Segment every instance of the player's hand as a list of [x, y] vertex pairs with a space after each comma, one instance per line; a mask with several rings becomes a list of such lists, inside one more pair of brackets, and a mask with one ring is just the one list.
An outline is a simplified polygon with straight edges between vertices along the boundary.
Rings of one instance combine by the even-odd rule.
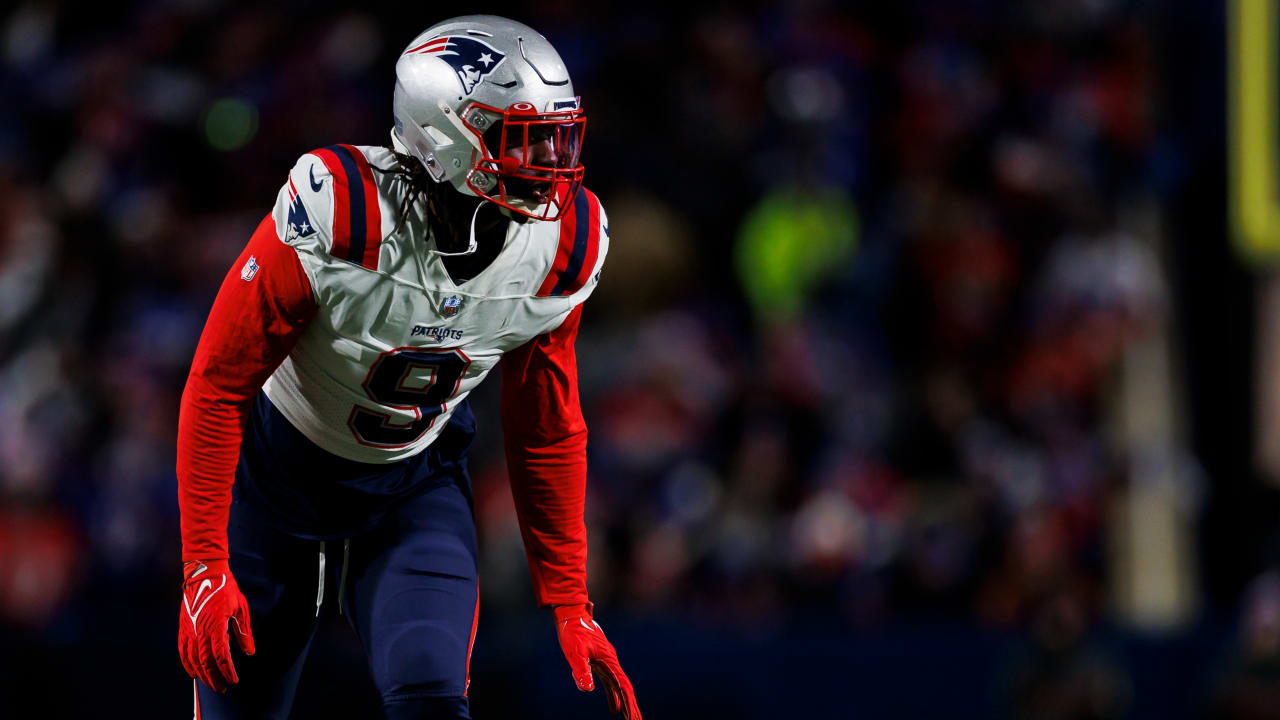
[[188, 562], [184, 567], [183, 599], [179, 621], [179, 654], [184, 668], [189, 675], [200, 680], [217, 692], [222, 693], [239, 680], [230, 653], [229, 630], [234, 633], [241, 650], [247, 655], [253, 655], [255, 651], [249, 619], [248, 603], [239, 589], [225, 559], [202, 562]]
[[593, 670], [606, 687], [610, 711], [620, 715], [626, 720], [642, 720], [631, 682], [622, 670], [615, 650], [600, 627], [593, 619], [586, 605], [558, 606], [554, 608], [558, 637], [564, 654], [570, 666], [575, 683], [581, 691], [594, 691]]

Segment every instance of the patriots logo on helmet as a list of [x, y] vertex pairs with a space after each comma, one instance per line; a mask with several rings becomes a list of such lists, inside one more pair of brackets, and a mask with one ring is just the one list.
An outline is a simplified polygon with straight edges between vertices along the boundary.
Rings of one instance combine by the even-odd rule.
[[465, 36], [442, 36], [428, 41], [409, 50], [404, 54], [417, 54], [432, 55], [448, 63], [453, 69], [463, 87], [465, 94], [471, 94], [473, 90], [484, 78], [498, 68], [505, 59], [505, 54], [479, 40]]

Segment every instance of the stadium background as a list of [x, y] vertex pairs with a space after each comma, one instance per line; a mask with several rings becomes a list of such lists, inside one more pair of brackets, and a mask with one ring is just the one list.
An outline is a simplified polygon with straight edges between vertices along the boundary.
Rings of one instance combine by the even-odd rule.
[[[20, 2], [0, 14], [0, 717], [176, 717], [190, 710], [190, 690], [173, 648], [180, 579], [173, 441], [182, 382], [213, 293], [298, 155], [326, 143], [386, 143], [394, 59], [411, 36], [442, 17], [476, 10], [505, 14], [540, 28], [563, 54], [587, 109], [586, 179], [610, 210], [614, 246], [578, 346], [590, 432], [591, 591], [649, 717], [1263, 718], [1280, 716], [1280, 449], [1276, 291], [1266, 253], [1229, 232], [1227, 12], [1217, 2], [1096, 0], [615, 4], [563, 1], [467, 5], [185, 0], [168, 3]], [[482, 427], [472, 466], [483, 546], [481, 623], [472, 666], [476, 718], [605, 717], [604, 698], [574, 691], [549, 619], [533, 607], [500, 452], [494, 384], [474, 397]], [[371, 697], [359, 649], [338, 619], [328, 618], [303, 682], [296, 717], [368, 717]]]

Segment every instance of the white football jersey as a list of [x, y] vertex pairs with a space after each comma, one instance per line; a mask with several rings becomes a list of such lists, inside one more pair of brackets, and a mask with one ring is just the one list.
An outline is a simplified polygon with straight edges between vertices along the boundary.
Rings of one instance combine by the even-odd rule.
[[408, 181], [405, 175], [377, 170], [396, 168], [394, 153], [385, 148], [333, 145], [301, 156], [278, 195], [272, 214], [279, 237], [296, 251], [311, 285], [318, 310], [293, 349], [263, 387], [270, 400], [299, 431], [328, 452], [357, 462], [388, 463], [420, 453], [436, 438], [457, 405], [484, 379], [503, 353], [557, 327], [595, 288], [608, 248], [608, 221], [602, 208], [592, 193], [580, 188], [571, 209], [558, 221], [510, 222], [503, 249], [486, 269], [458, 286], [446, 272], [427, 225], [425, 201], [419, 198], [400, 230], [394, 233]]

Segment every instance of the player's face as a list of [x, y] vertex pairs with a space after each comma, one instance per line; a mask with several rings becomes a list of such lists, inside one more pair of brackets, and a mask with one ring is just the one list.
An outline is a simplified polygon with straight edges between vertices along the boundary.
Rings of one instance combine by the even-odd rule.
[[553, 190], [553, 170], [571, 167], [577, 160], [579, 128], [571, 124], [545, 122], [541, 123], [512, 123], [505, 134], [497, 133], [495, 140], [503, 144], [500, 157], [505, 168], [511, 168], [504, 179], [507, 192], [514, 196], [541, 204], [548, 200]]
[[[554, 142], [554, 128], [543, 125], [529, 127], [527, 147], [520, 137], [510, 138], [503, 152], [504, 156], [512, 158], [519, 162], [520, 166], [549, 167], [562, 167]], [[540, 203], [547, 201], [553, 184], [546, 182], [526, 181], [528, 191], [533, 199]], [[551, 178], [551, 172], [544, 170], [529, 169], [524, 172], [539, 177]], [[510, 133], [519, 137], [522, 133]]]

